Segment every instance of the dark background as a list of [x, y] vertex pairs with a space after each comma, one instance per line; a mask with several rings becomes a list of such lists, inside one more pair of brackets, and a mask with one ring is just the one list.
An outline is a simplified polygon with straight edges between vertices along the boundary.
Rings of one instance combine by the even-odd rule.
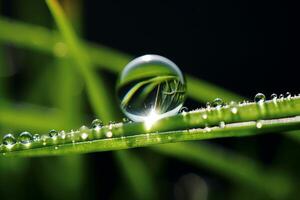
[[[189, 74], [223, 87], [251, 99], [258, 92], [264, 92], [268, 98], [272, 93], [299, 93], [298, 51], [299, 47], [298, 14], [298, 7], [286, 1], [126, 1], [94, 1], [82, 1], [82, 36], [90, 41], [108, 46], [135, 56], [152, 53], [165, 56], [175, 62], [185, 74]], [[205, 179], [210, 188], [208, 193], [216, 199], [221, 199], [232, 191], [240, 187], [221, 177], [206, 168], [200, 169], [177, 160], [163, 157], [146, 149], [134, 149], [145, 159], [153, 163], [158, 162], [158, 166], [152, 166], [157, 181], [161, 189], [158, 193], [161, 194], [162, 199], [174, 199], [174, 186], [183, 175], [190, 173], [194, 173]], [[114, 196], [118, 196], [115, 188], [126, 183], [111, 152], [106, 153], [97, 153], [86, 155], [85, 160], [88, 164], [88, 183], [82, 191], [82, 196], [98, 199], [108, 199]], [[237, 150], [242, 154], [258, 160], [267, 166], [273, 164], [279, 148], [287, 139], [277, 134], [263, 136], [238, 139], [232, 139], [212, 140], [211, 142], [233, 150]], [[30, 4], [31, 8], [19, 6], [20, 1], [14, 0], [1, 1], [2, 13], [8, 17], [27, 22], [53, 28], [53, 20], [44, 2], [40, 0]], [[25, 198], [38, 197], [43, 191], [28, 189]], [[15, 85], [12, 96], [17, 97], [20, 80], [14, 78]], [[200, 104], [188, 99], [186, 107], [196, 109]], [[31, 177], [26, 184], [37, 186], [36, 179]], [[290, 143], [291, 151], [299, 151], [295, 143]], [[112, 80], [112, 86], [117, 77], [108, 73]], [[38, 18], [40, 13], [49, 13], [42, 19]], [[117, 190], [120, 194], [128, 192], [123, 188]], [[26, 19], [30, 12], [21, 10], [31, 10], [31, 20]], [[18, 51], [9, 46], [11, 51], [18, 55]], [[253, 192], [248, 191], [248, 196]], [[131, 198], [129, 192], [127, 198]], [[27, 6], [23, 1], [22, 5]]]

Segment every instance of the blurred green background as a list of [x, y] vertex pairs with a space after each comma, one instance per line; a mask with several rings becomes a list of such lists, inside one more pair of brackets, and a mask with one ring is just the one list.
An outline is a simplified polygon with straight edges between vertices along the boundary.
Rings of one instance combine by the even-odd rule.
[[[8, 0], [0, 0], [0, 135], [11, 133], [17, 134], [25, 130], [33, 133], [45, 133], [51, 129], [64, 130], [76, 129], [85, 124], [89, 126], [90, 122], [101, 114], [105, 121], [121, 121], [123, 117], [114, 96], [117, 74], [132, 57], [150, 53], [160, 54], [169, 58], [179, 65], [184, 73], [194, 75], [188, 76], [189, 98], [185, 104], [190, 110], [204, 105], [206, 101], [221, 97], [226, 100], [240, 99], [240, 97], [200, 79], [201, 78], [222, 86], [249, 98], [259, 91], [267, 94], [285, 92], [299, 93], [296, 73], [291, 73], [297, 57], [291, 52], [297, 42], [288, 24], [292, 22], [288, 16], [288, 8], [293, 7], [276, 2], [269, 3], [247, 2], [216, 2], [202, 1], [197, 3], [170, 1], [132, 2], [63, 0], [59, 2], [79, 37], [89, 41], [89, 47], [82, 45], [77, 58], [72, 55], [72, 47], [61, 35], [45, 1], [31, 0], [26, 1]], [[211, 199], [298, 199], [300, 195], [297, 184], [300, 180], [299, 167], [299, 136], [272, 134], [257, 137], [224, 139], [136, 149], [124, 151], [54, 157], [32, 158], [0, 158], [0, 199], [158, 199], [181, 199], [200, 200]], [[92, 76], [84, 75], [86, 64], [92, 69]], [[98, 108], [107, 108], [108, 112], [104, 112]], [[283, 66], [285, 70], [273, 70]], [[95, 101], [98, 97], [103, 97], [102, 101]], [[90, 60], [84, 56], [90, 56]]]

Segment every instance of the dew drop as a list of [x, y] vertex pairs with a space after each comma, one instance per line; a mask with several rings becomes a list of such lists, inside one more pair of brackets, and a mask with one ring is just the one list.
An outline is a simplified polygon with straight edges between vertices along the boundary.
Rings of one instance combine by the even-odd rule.
[[291, 98], [291, 93], [290, 92], [286, 92], [285, 98], [286, 97], [289, 101]]
[[222, 120], [219, 124], [220, 129], [221, 128], [225, 128], [225, 122], [223, 121]]
[[18, 140], [21, 144], [28, 144], [32, 142], [33, 138], [33, 136], [28, 132], [23, 132], [19, 135]]
[[264, 102], [265, 100], [265, 95], [261, 93], [257, 93], [254, 98], [255, 102], [260, 103]]
[[209, 117], [208, 116], [206, 113], [203, 113], [201, 117], [205, 120]]
[[79, 131], [83, 131], [81, 132], [86, 131], [88, 130], [88, 127], [84, 125], [80, 127], [79, 130]]
[[123, 123], [129, 123], [131, 121], [127, 118], [125, 117], [122, 119]]
[[4, 135], [3, 139], [2, 143], [3, 141], [3, 145], [5, 145], [5, 146], [10, 148], [11, 147], [16, 144], [16, 140], [14, 136], [11, 134], [8, 134]]
[[179, 112], [180, 113], [184, 116], [186, 116], [187, 112], [188, 112], [188, 108], [186, 107], [182, 107]]
[[94, 119], [91, 124], [91, 128], [95, 128], [99, 126], [101, 126], [99, 127], [103, 126], [103, 122], [99, 119]]
[[279, 99], [283, 100], [284, 96], [285, 95], [281, 94], [279, 95]]
[[63, 129], [62, 131], [58, 133], [58, 136], [63, 139], [67, 138], [66, 137], [66, 133]]
[[134, 121], [146, 121], [149, 115], [155, 113], [157, 119], [174, 115], [178, 113], [184, 102], [186, 94], [186, 84], [183, 76], [179, 68], [171, 61], [159, 55], [144, 55], [133, 60], [126, 65], [120, 76], [118, 85], [117, 86], [117, 93], [120, 103], [121, 109], [127, 117]]
[[210, 132], [211, 130], [211, 128], [207, 126], [204, 128], [205, 132]]
[[33, 141], [36, 142], [40, 141], [40, 137], [41, 138], [39, 134], [34, 134], [33, 137]]
[[48, 133], [51, 138], [54, 138], [58, 136], [58, 131], [57, 131], [53, 129], [54, 130], [50, 130], [49, 133]]
[[273, 93], [272, 95], [271, 93], [271, 98], [272, 100], [276, 100], [277, 98], [277, 94]]
[[258, 129], [262, 128], [263, 124], [262, 125], [262, 120], [261, 122], [260, 120], [256, 122], [256, 126]]
[[85, 140], [87, 139], [89, 135], [86, 133], [82, 133], [81, 136], [82, 139]]
[[186, 112], [188, 112], [188, 108], [186, 107], [182, 107], [179, 112], [181, 113]]
[[211, 107], [211, 103], [209, 102], [207, 102], [206, 105], [207, 108], [210, 108]]
[[212, 102], [212, 106], [215, 107], [221, 107], [223, 104], [223, 100], [221, 98], [217, 98]]
[[114, 134], [110, 131], [107, 131], [109, 132], [105, 132], [107, 133], [105, 134], [107, 138], [111, 138], [113, 135]]
[[236, 113], [237, 115], [238, 110], [237, 103], [235, 101], [231, 101], [230, 104], [230, 109], [231, 113], [235, 115]]

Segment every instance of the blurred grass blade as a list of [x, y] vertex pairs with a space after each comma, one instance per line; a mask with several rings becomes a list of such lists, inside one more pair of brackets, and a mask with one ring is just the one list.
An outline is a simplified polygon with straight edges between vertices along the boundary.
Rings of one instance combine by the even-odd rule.
[[8, 66], [6, 62], [4, 47], [0, 41], [0, 98], [2, 98], [2, 99], [6, 97], [6, 80], [7, 76]]
[[[117, 119], [117, 113], [113, 104], [112, 98], [109, 92], [105, 86], [100, 74], [97, 80], [97, 78], [92, 70], [92, 65], [85, 51], [82, 47], [79, 40], [72, 29], [71, 25], [68, 21], [59, 5], [56, 0], [47, 0], [47, 3], [52, 13], [59, 28], [67, 43], [69, 48], [73, 55], [73, 58], [77, 63], [84, 78], [85, 82], [87, 86], [88, 94], [93, 108], [96, 112], [102, 119], [106, 124], [111, 120]], [[148, 191], [153, 192], [145, 188], [138, 188], [138, 183], [143, 182], [150, 180], [150, 178], [147, 179], [147, 171], [140, 161], [136, 159], [134, 165], [134, 169], [132, 164], [128, 167], [128, 161], [126, 161], [126, 157], [134, 157], [131, 153], [124, 152], [121, 154], [117, 154], [118, 159], [121, 159], [120, 162], [125, 164], [123, 166], [124, 170], [128, 175], [129, 179], [136, 191], [141, 191], [142, 193], [137, 194], [142, 194]], [[137, 176], [138, 171], [145, 175], [142, 177]], [[147, 185], [152, 185], [151, 181]]]
[[[0, 20], [0, 41], [12, 43], [17, 46], [29, 48], [47, 52], [56, 56], [60, 55], [57, 47], [62, 40], [59, 34], [54, 31], [51, 32], [44, 28], [6, 19], [2, 17]], [[123, 68], [133, 57], [100, 45], [84, 43], [84, 47], [89, 53], [90, 61], [97, 67], [103, 68], [115, 73], [120, 72]], [[203, 102], [210, 101], [218, 97], [223, 98], [224, 101], [239, 100], [241, 99], [241, 97], [233, 93], [227, 91], [217, 86], [202, 80], [197, 79], [191, 76], [187, 75], [187, 79], [188, 95], [195, 100]], [[67, 35], [74, 35], [68, 31], [67, 31]], [[19, 36], [18, 32], [23, 32], [22, 36]], [[84, 66], [88, 68], [93, 66]], [[74, 43], [73, 39], [70, 43]], [[72, 48], [71, 44], [70, 48]]]
[[136, 155], [129, 151], [124, 150], [122, 151], [118, 151], [116, 154], [118, 158], [119, 163], [122, 167], [122, 169], [127, 171], [123, 171], [123, 172], [125, 176], [133, 187], [131, 188], [134, 190], [135, 196], [139, 199], [151, 200], [152, 199], [157, 199], [157, 198], [154, 186], [155, 185], [151, 175], [149, 174], [149, 170], [140, 170], [143, 169], [147, 169], [147, 167]]
[[187, 80], [188, 96], [197, 101], [203, 102], [207, 102], [212, 101], [216, 98], [222, 98], [223, 100], [224, 101], [229, 103], [231, 101], [239, 101], [243, 99], [242, 97], [229, 91], [217, 86], [207, 82], [191, 76], [187, 76]]
[[71, 53], [72, 58], [73, 58], [77, 65], [78, 69], [84, 78], [86, 85], [87, 90], [89, 99], [93, 108], [96, 112], [101, 117], [104, 122], [108, 122], [115, 118], [113, 112], [113, 111], [108, 112], [104, 109], [110, 108], [113, 109], [110, 98], [111, 96], [110, 94], [104, 86], [103, 81], [100, 74], [97, 79], [91, 70], [92, 66], [88, 56], [86, 55], [85, 51], [82, 47], [82, 45], [73, 30], [70, 23], [67, 20], [61, 8], [56, 0], [46, 0], [47, 3], [50, 10], [51, 11], [60, 31], [64, 38]]
[[52, 84], [52, 91], [54, 91], [54, 96], [57, 98], [53, 98], [54, 104], [56, 107], [60, 109], [65, 117], [65, 129], [71, 129], [75, 127], [79, 127], [83, 121], [81, 117], [83, 114], [81, 113], [82, 107], [82, 100], [83, 102], [82, 94], [82, 90], [83, 82], [81, 78], [78, 74], [77, 71], [72, 69], [71, 64], [72, 64], [70, 60], [61, 60], [57, 60], [54, 67], [56, 68], [57, 72], [57, 80], [55, 84]]
[[53, 129], [63, 129], [64, 125], [63, 124], [63, 120], [60, 113], [55, 110], [47, 109], [43, 109], [32, 106], [16, 105], [6, 103], [1, 105], [0, 102], [0, 123], [8, 127], [14, 127], [14, 129], [18, 129], [30, 131], [36, 131], [43, 132], [49, 130], [49, 125]]
[[292, 184], [288, 178], [287, 180], [285, 175], [279, 174], [272, 173], [272, 171], [267, 171], [263, 170], [263, 168], [253, 161], [241, 156], [234, 154], [233, 152], [225, 151], [222, 149], [218, 149], [217, 147], [205, 144], [198, 145], [194, 144], [179, 143], [175, 145], [174, 144], [170, 144], [158, 145], [151, 148], [160, 153], [180, 159], [195, 164], [199, 165], [200, 167], [204, 167], [222, 175], [224, 175], [238, 183], [242, 183], [250, 186], [258, 190], [262, 191], [266, 193], [271, 197], [275, 199], [285, 199], [291, 190]]

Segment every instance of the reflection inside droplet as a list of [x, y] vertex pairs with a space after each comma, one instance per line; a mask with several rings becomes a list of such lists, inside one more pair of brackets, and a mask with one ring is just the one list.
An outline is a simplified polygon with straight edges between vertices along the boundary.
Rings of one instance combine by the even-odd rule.
[[155, 112], [160, 118], [170, 116], [178, 113], [185, 100], [186, 88], [184, 77], [178, 67], [171, 61], [161, 56], [155, 55], [146, 55], [137, 58], [130, 62], [124, 69], [121, 74], [117, 88], [117, 94], [120, 101], [121, 109], [127, 117], [134, 121], [149, 121], [149, 117], [153, 118], [153, 109]]

